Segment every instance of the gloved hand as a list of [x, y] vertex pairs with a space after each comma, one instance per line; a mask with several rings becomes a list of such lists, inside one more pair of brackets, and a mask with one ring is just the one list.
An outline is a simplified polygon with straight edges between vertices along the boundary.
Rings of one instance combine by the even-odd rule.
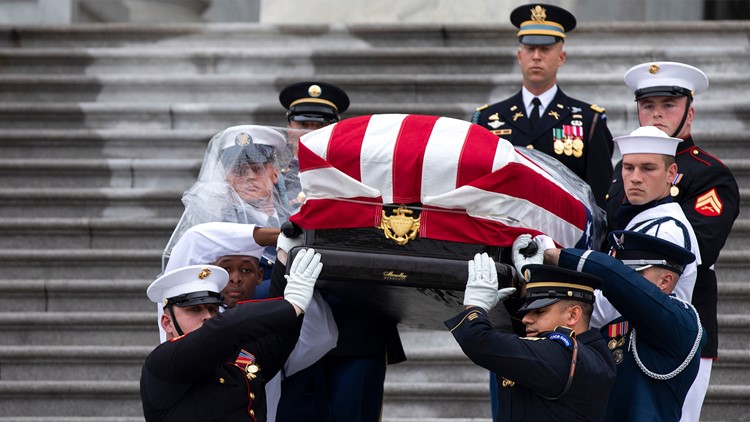
[[320, 254], [315, 252], [311, 247], [310, 249], [302, 250], [296, 255], [292, 263], [289, 274], [285, 276], [287, 283], [284, 293], [284, 299], [297, 306], [304, 312], [309, 304], [311, 300], [315, 283], [322, 269], [323, 265], [320, 261], [321, 257]]
[[299, 236], [292, 238], [287, 237], [283, 231], [278, 235], [277, 243], [276, 241], [277, 258], [282, 264], [287, 265], [287, 259], [289, 251], [293, 248], [298, 246], [302, 246], [304, 242], [303, 235], [300, 234]]
[[[512, 246], [512, 260], [517, 271], [520, 276], [523, 277], [523, 269], [526, 265], [535, 264], [543, 264], [544, 248], [539, 246], [532, 238], [530, 234], [521, 234], [514, 242]], [[525, 256], [521, 251], [533, 244], [536, 250], [532, 256]]]
[[[497, 273], [494, 261], [485, 253], [480, 254], [476, 254], [473, 260], [468, 262], [468, 275], [463, 304], [466, 306], [478, 306], [486, 310], [494, 308], [500, 299], [500, 295], [498, 289], [498, 280]], [[504, 291], [509, 289], [503, 289]]]
[[537, 235], [534, 239], [534, 241], [542, 252], [548, 249], [556, 249], [557, 247], [551, 237], [544, 235]]

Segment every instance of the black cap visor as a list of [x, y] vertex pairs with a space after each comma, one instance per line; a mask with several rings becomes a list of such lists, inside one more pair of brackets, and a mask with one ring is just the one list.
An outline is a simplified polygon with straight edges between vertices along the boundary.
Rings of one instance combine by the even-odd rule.
[[683, 96], [692, 97], [692, 91], [688, 89], [678, 86], [653, 86], [655, 87], [650, 87], [639, 89], [635, 91], [635, 100], [637, 101], [643, 98], [659, 96], [664, 97], [676, 97]]
[[216, 304], [221, 306], [225, 306], [222, 294], [211, 291], [200, 291], [198, 292], [193, 292], [180, 295], [167, 299], [167, 302], [165, 306], [175, 305], [173, 306], [185, 307], [200, 304]]
[[540, 309], [553, 304], [561, 300], [563, 298], [542, 298], [538, 299], [532, 299], [525, 302], [524, 305], [519, 308], [518, 312], [522, 312], [524, 313], [529, 311], [534, 310]]

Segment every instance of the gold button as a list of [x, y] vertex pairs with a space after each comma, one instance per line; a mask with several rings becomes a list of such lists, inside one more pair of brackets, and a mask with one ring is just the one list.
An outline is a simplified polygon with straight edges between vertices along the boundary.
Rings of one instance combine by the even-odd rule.
[[225, 383], [225, 379], [223, 378], [219, 378], [219, 383], [223, 384]]
[[254, 411], [252, 408], [249, 412], [251, 416], [254, 416]]
[[534, 149], [534, 146], [531, 144], [529, 144], [525, 147], [529, 149]]
[[249, 395], [251, 399], [255, 399], [255, 394], [251, 392]]
[[605, 200], [608, 200], [609, 198], [609, 194], [606, 194], [605, 196]]
[[694, 151], [693, 149], [693, 154], [696, 155], [700, 154], [699, 153], [699, 152], [696, 148]]

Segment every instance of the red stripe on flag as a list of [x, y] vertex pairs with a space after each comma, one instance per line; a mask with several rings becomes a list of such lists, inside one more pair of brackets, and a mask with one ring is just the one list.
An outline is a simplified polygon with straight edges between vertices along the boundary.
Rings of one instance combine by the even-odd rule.
[[498, 137], [480, 126], [475, 125], [471, 125], [464, 142], [459, 162], [456, 181], [456, 188], [470, 183], [492, 172], [492, 167], [498, 142]]
[[326, 157], [327, 161], [333, 166], [358, 181], [361, 181], [361, 172], [360, 161], [361, 149], [363, 141], [371, 116], [362, 116], [357, 118], [347, 119], [336, 124], [331, 134]]
[[526, 200], [553, 213], [558, 217], [572, 224], [581, 229], [585, 229], [586, 223], [586, 211], [584, 205], [570, 194], [566, 192], [552, 181], [548, 180], [530, 168], [520, 163], [508, 163], [507, 165], [484, 177], [480, 178], [469, 184], [477, 188], [491, 192], [499, 193]]
[[301, 141], [298, 146], [298, 156], [299, 160], [300, 172], [322, 168], [328, 168], [332, 166], [328, 162], [305, 146]]
[[438, 117], [434, 116], [408, 115], [402, 123], [395, 145], [392, 166], [392, 173], [393, 199], [394, 203], [408, 203], [419, 202], [421, 198], [422, 172], [425, 149]]
[[302, 228], [306, 229], [357, 228], [379, 226], [382, 214], [382, 198], [372, 198], [360, 197], [345, 201], [333, 199], [307, 199], [298, 212], [289, 219]]
[[464, 213], [442, 212], [436, 209], [432, 210], [425, 208], [421, 214], [420, 237], [440, 240], [505, 247], [509, 247], [520, 234], [529, 233], [533, 236], [544, 233], [528, 228], [508, 226], [500, 222], [472, 217]]

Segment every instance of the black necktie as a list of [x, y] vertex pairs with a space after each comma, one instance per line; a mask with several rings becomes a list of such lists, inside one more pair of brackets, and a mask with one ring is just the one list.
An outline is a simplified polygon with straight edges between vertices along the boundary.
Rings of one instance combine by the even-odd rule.
[[541, 103], [538, 97], [534, 97], [532, 101], [533, 107], [532, 109], [529, 117], [532, 128], [535, 126], [539, 119], [540, 111], [540, 107]]

